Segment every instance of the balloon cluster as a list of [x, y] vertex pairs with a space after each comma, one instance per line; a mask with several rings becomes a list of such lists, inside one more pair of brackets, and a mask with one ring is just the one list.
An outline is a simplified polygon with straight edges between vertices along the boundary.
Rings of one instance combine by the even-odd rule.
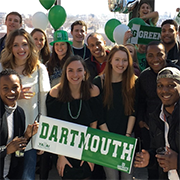
[[55, 0], [39, 0], [42, 6], [47, 10], [49, 10], [48, 17], [45, 13], [41, 12], [37, 12], [33, 15], [32, 20], [33, 27], [38, 28], [45, 30], [47, 28], [48, 24], [49, 21], [52, 27], [53, 27], [55, 31], [61, 27], [64, 23], [66, 19], [66, 12], [64, 8], [62, 6], [58, 5], [52, 5], [57, 1]]
[[119, 20], [115, 19], [111, 19], [106, 22], [105, 27], [105, 33], [109, 40], [114, 43], [116, 42], [118, 44], [123, 44], [123, 41], [125, 32], [132, 28], [133, 24], [144, 25], [148, 25], [140, 18], [134, 18], [129, 21], [128, 25], [122, 24], [121, 23]]
[[109, 11], [110, 10], [112, 12], [127, 13], [132, 12], [132, 10], [136, 7], [140, 0], [108, 0]]

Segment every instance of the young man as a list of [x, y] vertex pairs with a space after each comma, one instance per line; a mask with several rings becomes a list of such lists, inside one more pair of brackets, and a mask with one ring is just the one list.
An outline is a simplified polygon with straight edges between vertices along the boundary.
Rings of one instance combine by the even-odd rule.
[[[25, 149], [28, 139], [37, 132], [38, 123], [28, 126], [26, 131], [24, 134], [25, 126], [25, 115], [23, 109], [17, 106], [17, 99], [19, 98], [21, 91], [21, 81], [20, 77], [13, 69], [7, 69], [0, 72], [0, 179], [21, 179], [23, 168], [23, 157], [17, 157], [14, 152], [20, 151]], [[34, 128], [33, 133], [32, 132], [32, 127]]]
[[106, 43], [102, 35], [98, 33], [93, 33], [88, 36], [87, 41], [88, 47], [91, 53], [91, 57], [87, 58], [85, 61], [85, 62], [90, 73], [90, 80], [92, 81], [94, 78], [96, 76], [102, 72], [104, 70], [106, 63], [107, 56], [109, 52], [107, 51], [105, 47]]
[[[138, 122], [141, 129], [142, 147], [145, 149], [149, 149], [150, 145], [149, 127], [149, 123], [151, 119], [149, 115], [150, 115], [161, 102], [156, 92], [156, 81], [157, 73], [162, 69], [165, 67], [177, 67], [175, 64], [168, 60], [167, 59], [165, 48], [162, 42], [156, 41], [152, 41], [147, 45], [146, 56], [147, 62], [149, 66], [149, 67], [144, 70], [140, 75], [137, 81], [138, 104], [137, 117], [137, 122]], [[156, 179], [156, 174], [158, 174], [154, 170], [148, 169], [149, 173], [149, 178], [152, 179]]]
[[[180, 179], [180, 168], [179, 164], [180, 160], [180, 138], [179, 134], [180, 130], [180, 114], [179, 110], [180, 106], [180, 70], [174, 67], [166, 67], [159, 72], [157, 76], [157, 92], [158, 96], [161, 101], [161, 104], [157, 108], [151, 115], [151, 120], [149, 123], [149, 128], [151, 140], [151, 145], [148, 151], [143, 149], [142, 152], [136, 154], [134, 165], [136, 167], [150, 167], [153, 165], [158, 163], [158, 170], [159, 174], [158, 178], [165, 180], [169, 179], [171, 180]], [[156, 154], [156, 150], [161, 147], [166, 147], [166, 151], [164, 155], [160, 155]]]
[[87, 34], [87, 26], [84, 21], [79, 20], [77, 21], [75, 21], [71, 26], [71, 34], [73, 38], [72, 51], [74, 55], [78, 55], [82, 57], [84, 60], [89, 57], [90, 57], [91, 54], [89, 50], [84, 42], [84, 40]]
[[22, 25], [22, 16], [17, 12], [11, 12], [6, 16], [5, 23], [6, 27], [7, 25], [7, 32], [0, 40], [0, 54], [1, 52], [4, 48], [5, 44], [5, 40], [8, 34], [12, 31], [16, 29], [19, 29]]
[[178, 30], [178, 25], [175, 21], [171, 19], [168, 19], [163, 22], [162, 21], [161, 28], [161, 39], [165, 46], [167, 54], [167, 59], [169, 59], [176, 64], [180, 66], [180, 44], [177, 40]]

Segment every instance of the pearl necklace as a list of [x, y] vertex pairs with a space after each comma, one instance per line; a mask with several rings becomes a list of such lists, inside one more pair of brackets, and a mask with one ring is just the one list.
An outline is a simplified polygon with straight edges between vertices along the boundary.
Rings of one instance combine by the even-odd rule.
[[69, 114], [72, 119], [77, 119], [79, 117], [82, 107], [82, 99], [80, 99], [80, 103], [78, 112], [76, 116], [73, 116], [71, 112], [70, 106], [70, 102], [68, 102], [68, 110]]
[[[84, 47], [83, 57], [82, 57], [84, 60], [86, 53], [86, 45], [84, 43], [83, 49]], [[74, 56], [74, 53], [73, 46], [71, 46], [72, 52]]]

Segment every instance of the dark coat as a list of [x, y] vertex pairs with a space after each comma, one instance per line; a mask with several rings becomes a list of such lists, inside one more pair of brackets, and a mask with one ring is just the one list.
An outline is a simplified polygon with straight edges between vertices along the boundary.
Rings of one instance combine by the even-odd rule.
[[[23, 109], [18, 106], [14, 112], [14, 133], [13, 137], [15, 138], [17, 136], [23, 136], [25, 128], [25, 115]], [[11, 161], [10, 166], [8, 177], [10, 179], [20, 179], [22, 174], [23, 166], [23, 162], [24, 158], [22, 157], [15, 157], [15, 153], [13, 153], [11, 157]], [[0, 147], [8, 145], [7, 144], [8, 134], [8, 130], [7, 121], [4, 121], [3, 116], [5, 112], [5, 107], [3, 102], [0, 98]], [[0, 179], [3, 179], [4, 159], [5, 157], [7, 152], [5, 148], [4, 150], [0, 150]]]

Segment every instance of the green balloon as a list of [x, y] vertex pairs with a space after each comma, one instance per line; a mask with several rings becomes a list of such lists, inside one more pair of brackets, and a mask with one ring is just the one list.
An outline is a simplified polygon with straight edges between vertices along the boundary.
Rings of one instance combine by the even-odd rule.
[[109, 19], [105, 25], [105, 33], [109, 40], [113, 42], [115, 42], [113, 36], [113, 32], [116, 27], [122, 23], [118, 20], [116, 19], [110, 19], [110, 21]]
[[56, 5], [52, 7], [49, 12], [48, 17], [50, 23], [55, 30], [56, 30], [61, 27], [64, 23], [66, 19], [66, 13], [65, 9], [61, 6], [60, 5]]
[[134, 18], [130, 20], [128, 24], [129, 28], [131, 29], [134, 23], [135, 24], [142, 25], [146, 25], [145, 21], [143, 19], [139, 18]]
[[49, 9], [53, 6], [52, 5], [57, 1], [55, 0], [39, 0], [41, 4], [44, 8], [48, 10]]

